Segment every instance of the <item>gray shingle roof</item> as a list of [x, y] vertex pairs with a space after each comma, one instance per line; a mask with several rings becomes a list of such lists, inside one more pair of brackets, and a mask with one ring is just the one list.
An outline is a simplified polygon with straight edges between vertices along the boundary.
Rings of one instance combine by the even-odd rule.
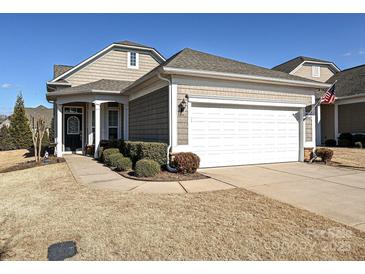
[[228, 73], [243, 74], [255, 76], [260, 76], [264, 77], [284, 79], [289, 80], [293, 80], [318, 83], [319, 82], [310, 80], [297, 76], [291, 75], [287, 73], [269, 69], [250, 64], [245, 63], [238, 61], [202, 52], [186, 48], [170, 58], [160, 66], [186, 69], [201, 70], [217, 72]]
[[337, 80], [336, 86], [335, 91], [336, 89], [336, 96], [339, 97], [355, 95], [361, 94], [365, 94], [365, 64], [363, 65], [347, 69], [337, 73], [330, 78], [326, 83], [332, 83]]
[[138, 43], [131, 41], [125, 40], [123, 41], [115, 42], [115, 44], [127, 45], [132, 46], [141, 47], [150, 48], [154, 48], [152, 47]]
[[73, 68], [73, 66], [63, 65], [54, 65], [54, 74], [53, 79], [56, 78], [60, 75]]
[[303, 62], [306, 61], [318, 62], [329, 63], [333, 63], [332, 61], [328, 61], [314, 58], [302, 56], [298, 56], [298, 57], [292, 59], [288, 61], [278, 65], [272, 68], [274, 70], [289, 73], [292, 71], [299, 65]]
[[51, 108], [46, 108], [45, 106], [41, 105], [37, 106], [39, 107], [32, 108], [28, 108], [30, 107], [25, 108], [25, 113], [29, 121], [32, 122], [32, 118], [34, 118], [36, 120], [39, 118], [44, 118], [47, 127], [51, 127], [51, 123], [53, 115], [53, 109]]
[[[128, 86], [134, 82], [128, 81], [113, 80], [107, 79], [102, 79], [97, 81], [73, 87], [61, 89], [62, 90], [57, 91], [57, 93], [62, 94], [77, 93], [81, 93], [93, 91], [97, 90], [104, 91], [121, 91]], [[51, 92], [48, 94], [55, 94], [55, 92]]]

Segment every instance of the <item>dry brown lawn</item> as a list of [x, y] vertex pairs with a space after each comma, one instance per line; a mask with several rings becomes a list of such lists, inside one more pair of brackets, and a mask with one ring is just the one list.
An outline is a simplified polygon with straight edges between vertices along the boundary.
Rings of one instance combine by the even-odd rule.
[[331, 148], [334, 152], [334, 153], [331, 164], [337, 166], [347, 167], [365, 170], [365, 149], [351, 148], [344, 148], [334, 147], [336, 148]]
[[29, 152], [25, 149], [20, 149], [18, 150], [4, 151], [0, 151], [0, 171], [6, 169], [19, 163], [25, 162], [29, 161], [34, 160], [34, 157], [30, 157], [26, 158], [24, 155]]
[[0, 174], [0, 248], [1, 258], [5, 260], [46, 260], [48, 246], [56, 242], [70, 240], [76, 240], [79, 253], [71, 259], [78, 260], [365, 260], [365, 233], [303, 210], [264, 197], [242, 189], [237, 189], [205, 193], [162, 195], [134, 193], [125, 193], [91, 189], [75, 182], [65, 162], [53, 165]]

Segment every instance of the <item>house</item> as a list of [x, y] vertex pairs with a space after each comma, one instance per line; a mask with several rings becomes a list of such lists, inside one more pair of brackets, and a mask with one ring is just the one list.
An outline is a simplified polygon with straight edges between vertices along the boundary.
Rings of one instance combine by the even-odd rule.
[[51, 128], [51, 126], [53, 115], [53, 109], [48, 108], [42, 105], [40, 105], [34, 108], [28, 107], [25, 108], [25, 113], [28, 119], [31, 124], [35, 121], [40, 118], [44, 119], [47, 129]]
[[[365, 65], [355, 67], [347, 69], [341, 71], [333, 62], [307, 57], [297, 57], [295, 58], [273, 68], [273, 69], [306, 78], [332, 84], [336, 82], [336, 99], [335, 103], [330, 105], [322, 104], [318, 107], [316, 114], [317, 120], [317, 144], [324, 144], [326, 140], [333, 139], [337, 139], [341, 133], [365, 133], [365, 124], [364, 120], [365, 114]], [[317, 93], [316, 100], [319, 100], [324, 91]]]
[[10, 117], [6, 117], [8, 118], [5, 118], [5, 120], [1, 121], [0, 125], [0, 129], [4, 127], [5, 127], [9, 128], [10, 126]]
[[201, 167], [209, 167], [294, 161], [302, 161], [304, 157], [304, 149], [312, 149], [315, 145], [315, 123], [306, 123], [313, 117], [304, 117], [306, 107], [314, 103], [316, 93], [327, 89], [329, 84], [320, 82], [283, 72], [257, 66], [186, 48], [166, 59], [155, 48], [128, 41], [121, 41], [110, 45], [75, 66], [66, 66], [58, 65], [54, 67], [54, 79], [47, 82], [47, 99], [54, 104], [54, 111], [56, 126], [57, 156], [69, 153], [83, 153], [85, 145], [95, 144], [95, 157], [101, 139], [116, 139], [164, 142], [168, 144], [170, 153], [189, 151], [198, 154], [201, 159]]

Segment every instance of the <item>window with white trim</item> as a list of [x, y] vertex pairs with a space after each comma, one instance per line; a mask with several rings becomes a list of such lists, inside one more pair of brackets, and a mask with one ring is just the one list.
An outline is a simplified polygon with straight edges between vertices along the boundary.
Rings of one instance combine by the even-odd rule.
[[312, 77], [319, 78], [320, 76], [320, 66], [312, 66]]
[[128, 68], [133, 68], [138, 69], [139, 65], [138, 62], [139, 64], [139, 56], [137, 52], [128, 52]]
[[118, 110], [108, 110], [108, 136], [109, 140], [114, 140], [118, 139], [118, 117], [119, 113]]

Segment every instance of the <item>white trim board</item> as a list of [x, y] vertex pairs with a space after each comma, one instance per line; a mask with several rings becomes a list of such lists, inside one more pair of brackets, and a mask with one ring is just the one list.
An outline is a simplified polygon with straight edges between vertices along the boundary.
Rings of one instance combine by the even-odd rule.
[[168, 67], [163, 67], [164, 73], [183, 75], [200, 77], [215, 78], [222, 79], [243, 81], [252, 82], [264, 82], [268, 83], [285, 85], [294, 86], [308, 87], [323, 88], [327, 88], [331, 86], [330, 84], [320, 83], [308, 81], [304, 81], [284, 79], [279, 78], [258, 76], [252, 75], [233, 73], [229, 73], [210, 71], [199, 70], [187, 69], [174, 68]]
[[295, 108], [303, 108], [307, 105], [304, 104], [294, 103], [283, 103], [279, 102], [263, 101], [253, 101], [243, 100], [236, 98], [219, 97], [193, 96], [189, 96], [189, 102], [196, 103], [205, 103], [220, 104], [241, 105], [262, 106], [282, 107]]
[[358, 95], [354, 96], [342, 97], [336, 98], [335, 104], [338, 105], [350, 104], [361, 103], [365, 102], [365, 95], [361, 95], [357, 96]]

